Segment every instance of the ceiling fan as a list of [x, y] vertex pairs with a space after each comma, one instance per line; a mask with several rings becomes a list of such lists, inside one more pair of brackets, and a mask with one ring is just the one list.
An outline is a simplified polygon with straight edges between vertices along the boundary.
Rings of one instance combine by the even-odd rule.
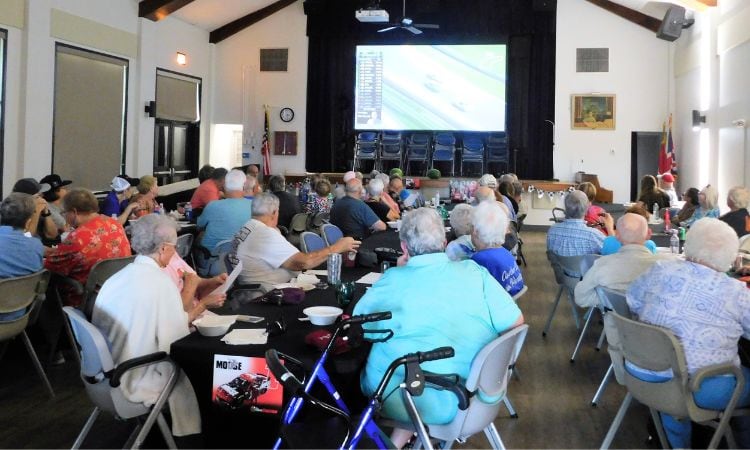
[[402, 20], [398, 23], [391, 23], [388, 27], [378, 30], [379, 33], [385, 32], [400, 28], [405, 29], [416, 35], [422, 34], [422, 29], [439, 29], [439, 25], [435, 24], [415, 24], [412, 19], [406, 16], [406, 0], [403, 0], [402, 15]]

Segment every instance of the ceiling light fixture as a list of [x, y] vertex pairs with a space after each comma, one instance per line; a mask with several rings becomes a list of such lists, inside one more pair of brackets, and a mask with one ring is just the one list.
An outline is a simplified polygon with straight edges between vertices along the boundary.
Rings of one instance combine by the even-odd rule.
[[176, 60], [179, 65], [183, 66], [187, 65], [187, 58], [186, 54], [179, 52], [177, 52]]

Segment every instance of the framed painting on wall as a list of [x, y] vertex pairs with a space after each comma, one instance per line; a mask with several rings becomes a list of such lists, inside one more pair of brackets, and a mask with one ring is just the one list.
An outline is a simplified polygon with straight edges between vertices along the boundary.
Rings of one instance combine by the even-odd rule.
[[615, 130], [615, 94], [572, 94], [572, 107], [571, 128], [574, 130]]

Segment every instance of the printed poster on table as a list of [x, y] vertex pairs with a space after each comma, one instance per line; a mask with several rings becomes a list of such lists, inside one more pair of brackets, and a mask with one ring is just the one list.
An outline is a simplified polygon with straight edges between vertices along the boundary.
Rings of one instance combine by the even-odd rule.
[[216, 354], [214, 358], [212, 399], [213, 403], [232, 410], [245, 409], [252, 412], [277, 413], [281, 410], [283, 398], [283, 388], [271, 373], [263, 357], [250, 357], [231, 355], [222, 355]]

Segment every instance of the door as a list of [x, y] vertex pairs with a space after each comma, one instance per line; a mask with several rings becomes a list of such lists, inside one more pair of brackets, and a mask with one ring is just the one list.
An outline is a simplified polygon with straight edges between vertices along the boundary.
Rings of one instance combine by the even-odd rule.
[[198, 134], [199, 126], [195, 124], [161, 120], [157, 120], [155, 126], [154, 176], [157, 178], [159, 186], [186, 180], [197, 176], [198, 144]]

